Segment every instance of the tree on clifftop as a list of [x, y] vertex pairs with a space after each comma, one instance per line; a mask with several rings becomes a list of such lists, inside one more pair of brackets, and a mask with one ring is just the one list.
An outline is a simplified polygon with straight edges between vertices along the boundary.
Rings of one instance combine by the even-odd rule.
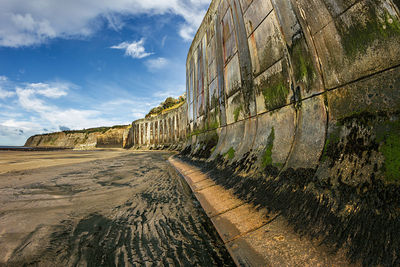
[[162, 104], [163, 109], [165, 109], [169, 108], [173, 106], [177, 103], [177, 100], [172, 97], [168, 97]]
[[185, 101], [185, 97], [183, 96], [181, 96], [177, 99], [176, 99], [172, 97], [167, 97], [164, 102], [160, 103], [161, 104], [157, 107], [152, 108], [149, 112], [145, 117], [148, 118], [153, 115], [161, 114], [163, 110], [165, 110]]

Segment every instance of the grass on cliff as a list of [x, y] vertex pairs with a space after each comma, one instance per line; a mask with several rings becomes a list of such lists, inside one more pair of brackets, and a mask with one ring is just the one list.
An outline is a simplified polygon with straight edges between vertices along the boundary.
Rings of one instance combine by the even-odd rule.
[[114, 125], [116, 126], [108, 127], [101, 127], [91, 128], [79, 130], [74, 130], [62, 131], [67, 134], [76, 133], [85, 133], [87, 134], [99, 132], [104, 133], [109, 130], [112, 129], [123, 129], [129, 127], [129, 125]]
[[106, 127], [105, 126], [101, 127], [91, 128], [79, 130], [67, 130], [59, 132], [49, 133], [43, 134], [39, 134], [43, 136], [50, 135], [63, 132], [63, 133], [68, 134], [82, 133], [86, 134], [95, 133], [101, 132], [99, 133], [104, 133], [109, 130], [112, 129], [122, 129], [127, 128], [131, 125], [114, 125], [116, 126]]

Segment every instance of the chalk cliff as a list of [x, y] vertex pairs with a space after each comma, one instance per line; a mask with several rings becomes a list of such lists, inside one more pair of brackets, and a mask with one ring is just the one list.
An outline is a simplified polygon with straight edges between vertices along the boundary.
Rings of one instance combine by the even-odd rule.
[[64, 147], [78, 149], [105, 148], [121, 148], [125, 147], [126, 141], [130, 126], [125, 126], [103, 127], [72, 131], [66, 131], [32, 136], [26, 141], [25, 146], [32, 147]]

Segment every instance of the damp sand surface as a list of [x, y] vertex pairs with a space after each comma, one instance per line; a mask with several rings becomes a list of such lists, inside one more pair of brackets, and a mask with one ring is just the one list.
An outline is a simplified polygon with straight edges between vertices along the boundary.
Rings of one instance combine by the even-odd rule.
[[193, 196], [186, 183], [166, 160], [172, 154], [164, 152], [151, 152], [135, 153], [123, 151], [98, 151], [81, 153], [83, 162], [77, 162], [77, 153], [69, 151], [57, 151], [25, 154], [25, 161], [4, 152], [0, 153], [0, 266], [146, 266], [233, 266], [233, 262], [207, 216]]

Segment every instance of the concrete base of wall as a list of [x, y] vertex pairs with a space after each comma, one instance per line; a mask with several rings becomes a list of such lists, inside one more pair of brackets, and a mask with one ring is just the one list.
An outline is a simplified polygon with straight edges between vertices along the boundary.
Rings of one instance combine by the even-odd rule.
[[288, 224], [280, 214], [275, 214], [271, 213], [266, 210], [258, 210], [253, 206], [239, 199], [231, 192], [218, 185], [205, 173], [198, 168], [177, 158], [176, 156], [171, 156], [169, 161], [185, 179], [208, 216], [209, 216], [235, 262], [239, 266], [351, 266], [346, 259], [344, 251], [340, 251], [335, 254], [331, 254], [327, 247], [319, 245], [318, 241], [312, 241], [305, 237], [300, 237]]

